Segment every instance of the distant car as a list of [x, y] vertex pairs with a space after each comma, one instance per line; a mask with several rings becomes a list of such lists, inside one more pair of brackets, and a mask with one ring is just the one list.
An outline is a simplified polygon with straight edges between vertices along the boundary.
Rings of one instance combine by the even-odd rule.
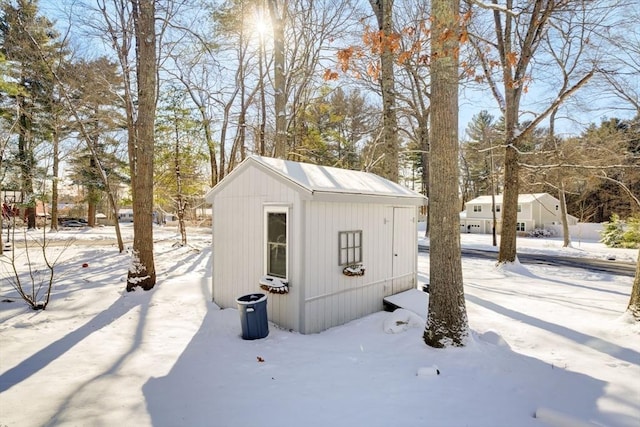
[[86, 227], [87, 225], [88, 224], [75, 220], [71, 220], [67, 221], [64, 221], [62, 224], [63, 227]]

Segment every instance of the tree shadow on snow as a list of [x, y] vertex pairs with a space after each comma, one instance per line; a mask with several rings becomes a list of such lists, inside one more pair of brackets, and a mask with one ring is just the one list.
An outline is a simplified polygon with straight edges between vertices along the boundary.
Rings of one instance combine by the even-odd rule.
[[[212, 303], [199, 329], [166, 376], [149, 379], [143, 386], [147, 409], [154, 426], [260, 425], [264, 426], [431, 425], [466, 425], [483, 426], [512, 425], [538, 427], [543, 424], [534, 418], [535, 411], [541, 407], [580, 417], [586, 416], [604, 425], [626, 425], [631, 421], [619, 414], [602, 414], [596, 401], [604, 394], [606, 383], [586, 375], [555, 368], [543, 361], [516, 353], [489, 335], [477, 337], [467, 348], [434, 350], [421, 343], [419, 328], [409, 329], [410, 337], [384, 333], [378, 321], [394, 313], [377, 313], [319, 334], [302, 335], [278, 329], [271, 323], [268, 338], [251, 341], [242, 340], [239, 313], [235, 310], [220, 310]], [[437, 364], [443, 374], [431, 379], [416, 377], [416, 368]], [[397, 343], [403, 343], [388, 360], [389, 372], [381, 368], [380, 358], [390, 357], [389, 350], [379, 351], [371, 346], [396, 348]], [[375, 339], [362, 347], [359, 340], [373, 335]], [[634, 355], [620, 350], [627, 359]]]
[[[137, 297], [128, 299], [124, 296], [119, 298], [108, 308], [98, 314], [88, 322], [20, 362], [19, 364], [0, 375], [0, 393], [5, 392], [15, 385], [27, 379], [44, 368], [90, 335], [116, 321], [137, 306], [141, 304], [143, 315], [148, 309], [149, 298], [142, 299]], [[134, 346], [139, 340], [139, 336], [142, 326], [138, 325]], [[121, 361], [127, 356], [123, 355]], [[144, 318], [141, 316], [141, 324]]]
[[466, 294], [465, 296], [466, 300], [490, 310], [503, 315], [562, 336], [573, 341], [610, 356], [632, 364], [637, 364], [640, 359], [640, 353], [632, 349], [618, 345], [594, 336], [588, 335], [555, 323], [550, 322], [510, 309], [477, 296]]

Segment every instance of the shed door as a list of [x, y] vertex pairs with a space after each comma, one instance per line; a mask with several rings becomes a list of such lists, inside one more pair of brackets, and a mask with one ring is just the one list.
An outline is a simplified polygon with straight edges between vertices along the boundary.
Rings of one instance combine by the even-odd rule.
[[410, 289], [415, 286], [414, 279], [415, 247], [416, 241], [415, 217], [415, 209], [410, 207], [408, 208], [401, 208], [395, 207], [393, 210], [393, 228], [392, 275], [393, 279], [392, 292], [394, 294]]

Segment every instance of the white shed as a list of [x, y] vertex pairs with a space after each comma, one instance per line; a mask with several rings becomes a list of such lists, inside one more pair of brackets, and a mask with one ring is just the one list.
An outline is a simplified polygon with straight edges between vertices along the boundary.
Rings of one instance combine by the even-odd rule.
[[253, 156], [248, 158], [212, 189], [205, 198], [213, 205], [213, 261], [212, 288], [213, 300], [222, 308], [236, 307], [236, 299], [245, 294], [268, 291], [268, 318], [281, 327], [305, 333], [316, 333], [383, 309], [383, 298], [415, 287], [417, 278], [417, 229], [418, 207], [427, 203], [424, 196], [374, 174], [263, 157]]

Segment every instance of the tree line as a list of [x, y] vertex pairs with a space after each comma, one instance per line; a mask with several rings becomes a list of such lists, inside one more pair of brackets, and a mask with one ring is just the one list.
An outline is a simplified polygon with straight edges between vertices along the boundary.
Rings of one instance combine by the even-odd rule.
[[[462, 295], [457, 240], [447, 241], [449, 227], [456, 233], [462, 203], [478, 194], [503, 193], [502, 232], [498, 262], [508, 263], [516, 260], [517, 195], [525, 191], [547, 191], [560, 197], [563, 210], [588, 221], [604, 221], [612, 214], [630, 215], [639, 210], [632, 196], [640, 191], [638, 174], [640, 102], [636, 1], [581, 2], [576, 0], [431, 2], [408, 0], [331, 1], [231, 0], [218, 3], [196, 0], [84, 0], [41, 9], [38, 0], [1, 0], [0, 23], [1, 108], [0, 187], [20, 191], [28, 227], [35, 227], [35, 201], [46, 200], [53, 206], [51, 227], [55, 229], [60, 182], [67, 177], [83, 187], [90, 222], [98, 204], [105, 199], [114, 216], [123, 201], [122, 186], [131, 188], [130, 202], [134, 212], [134, 257], [126, 289], [154, 287], [152, 223], [153, 207], [178, 214], [184, 244], [186, 236], [183, 219], [207, 188], [217, 184], [250, 153], [374, 172], [419, 190], [429, 197], [430, 233], [441, 233], [446, 245], [431, 255], [433, 276], [456, 284], [433, 287], [446, 289], [449, 295]], [[480, 108], [460, 139], [458, 135], [458, 105], [446, 104], [453, 97], [462, 104], [492, 99], [494, 115]], [[581, 117], [594, 115], [594, 109], [612, 114], [598, 123], [579, 123]], [[573, 136], [558, 132], [561, 123], [573, 123], [582, 130]], [[439, 225], [433, 218], [450, 219]]]

